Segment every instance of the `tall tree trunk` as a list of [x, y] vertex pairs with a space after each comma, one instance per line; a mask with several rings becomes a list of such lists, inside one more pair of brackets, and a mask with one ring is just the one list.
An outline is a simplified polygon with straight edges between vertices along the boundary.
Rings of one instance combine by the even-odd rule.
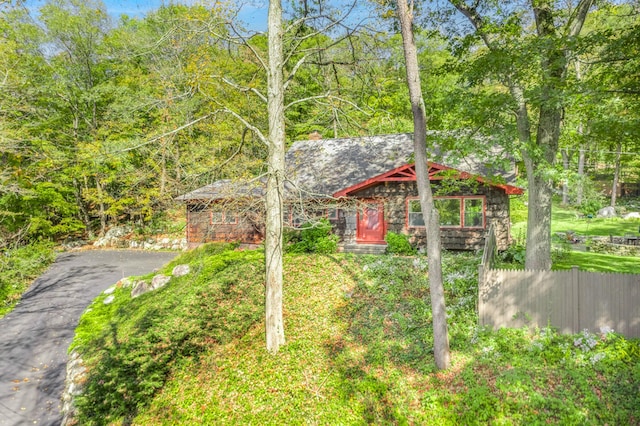
[[611, 199], [611, 208], [616, 206], [617, 195], [619, 182], [621, 161], [621, 156], [622, 146], [621, 142], [618, 142], [616, 148], [616, 157], [615, 164], [614, 177], [612, 186]]
[[551, 267], [551, 246], [550, 241], [552, 190], [552, 184], [550, 179], [544, 177], [535, 167], [531, 159], [525, 155], [525, 166], [527, 171], [528, 187], [528, 206], [527, 235], [525, 259], [525, 269], [532, 270], [549, 270]]
[[99, 210], [100, 226], [101, 226], [100, 233], [101, 236], [104, 236], [106, 232], [106, 212], [105, 205], [103, 201], [103, 192], [99, 177], [100, 176], [96, 175], [96, 186], [98, 201]]
[[[575, 204], [579, 206], [582, 204], [583, 193], [584, 177], [584, 162], [585, 158], [584, 141], [584, 126], [582, 122], [579, 122], [577, 130], [580, 139], [580, 143], [578, 163], [578, 177], [576, 191], [576, 195]], [[573, 63], [575, 68], [576, 78], [578, 81], [582, 81], [582, 70], [580, 61], [575, 60]]]
[[562, 189], [562, 204], [566, 206], [569, 202], [569, 192], [568, 177], [570, 158], [569, 154], [567, 149], [562, 149], [561, 151], [563, 162], [563, 169], [565, 173], [565, 177], [563, 178]]
[[412, 109], [414, 124], [414, 149], [416, 178], [421, 207], [424, 214], [427, 227], [427, 250], [429, 273], [429, 282], [432, 308], [434, 343], [434, 354], [436, 366], [440, 369], [447, 369], [450, 364], [450, 353], [446, 317], [446, 310], [443, 286], [441, 258], [441, 246], [438, 211], [434, 206], [433, 196], [428, 174], [428, 161], [426, 147], [426, 115], [424, 101], [422, 97], [417, 52], [412, 26], [413, 20], [413, 1], [408, 5], [406, 0], [397, 0], [397, 13], [401, 29], [406, 67], [407, 81]]
[[159, 190], [161, 199], [163, 199], [165, 194], [166, 188], [167, 175], [166, 156], [166, 140], [164, 137], [160, 139], [161, 149], [161, 153], [160, 176], [160, 186]]
[[551, 251], [550, 240], [550, 227], [551, 207], [552, 185], [550, 179], [545, 179], [538, 167], [538, 161], [534, 160], [529, 152], [535, 152], [535, 147], [531, 135], [531, 128], [527, 106], [522, 88], [510, 80], [509, 84], [510, 92], [517, 104], [516, 115], [516, 121], [519, 141], [525, 165], [528, 183], [528, 197], [527, 212], [528, 210], [525, 261], [525, 269], [550, 269], [551, 265], [550, 255]]
[[[584, 186], [585, 172], [584, 174], [585, 156], [585, 148], [580, 148], [579, 152], [578, 165], [578, 178], [576, 198], [576, 205], [581, 205], [583, 201]], [[582, 125], [579, 127], [582, 128]]]
[[[91, 228], [91, 224], [88, 212], [87, 207], [83, 199], [82, 192], [82, 186], [80, 182], [75, 178], [73, 178], [74, 187], [75, 191], [74, 191], [80, 217], [85, 227], [89, 239], [93, 239], [93, 231]], [[86, 189], [86, 175], [84, 178]]]
[[268, 49], [269, 55], [267, 99], [268, 107], [269, 134], [268, 139], [268, 168], [267, 191], [265, 199], [266, 211], [265, 258], [266, 266], [266, 292], [265, 296], [266, 338], [266, 349], [274, 355], [285, 342], [282, 301], [283, 286], [283, 186], [285, 165], [284, 161], [285, 123], [284, 118], [283, 43], [282, 8], [280, 0], [271, 0], [269, 4], [268, 17]]

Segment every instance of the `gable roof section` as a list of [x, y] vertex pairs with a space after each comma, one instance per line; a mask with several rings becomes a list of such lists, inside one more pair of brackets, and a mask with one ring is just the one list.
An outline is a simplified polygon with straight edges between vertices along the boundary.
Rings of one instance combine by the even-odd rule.
[[308, 140], [295, 142], [287, 152], [285, 157], [287, 177], [295, 186], [315, 196], [331, 197], [333, 193], [362, 181], [409, 163], [413, 153], [413, 146], [409, 135], [403, 134], [355, 138]]
[[[335, 198], [348, 196], [356, 192], [384, 182], [416, 181], [415, 164], [407, 164], [403, 166], [366, 180], [347, 188], [345, 188], [333, 194]], [[486, 184], [503, 189], [508, 195], [519, 195], [524, 193], [523, 189], [512, 185], [492, 182], [486, 178], [481, 176], [475, 175], [436, 163], [428, 162], [429, 170], [429, 180], [440, 180], [445, 178], [440, 172], [445, 171], [459, 172], [453, 176], [447, 174], [446, 178], [467, 179], [473, 179], [481, 183]]]
[[[372, 179], [414, 180], [410, 165], [413, 155], [413, 138], [411, 133], [352, 138], [305, 140], [295, 142], [286, 153], [285, 158], [287, 180], [285, 187], [287, 197], [329, 198]], [[431, 165], [441, 169], [454, 169], [460, 172], [482, 177], [483, 182], [491, 183], [487, 176], [496, 176], [502, 181], [509, 183], [515, 179], [514, 169], [508, 171], [493, 169], [489, 166], [491, 159], [505, 158], [505, 154], [496, 149], [487, 149], [482, 158], [477, 154], [465, 157], [458, 156], [458, 152], [443, 152], [437, 147], [429, 153], [429, 158], [435, 161]], [[179, 197], [182, 201], [197, 200], [211, 200], [229, 198], [232, 194], [252, 197], [264, 195], [264, 180], [254, 180], [252, 184], [228, 180], [218, 181]], [[440, 133], [432, 131], [428, 133], [432, 139], [437, 139]]]

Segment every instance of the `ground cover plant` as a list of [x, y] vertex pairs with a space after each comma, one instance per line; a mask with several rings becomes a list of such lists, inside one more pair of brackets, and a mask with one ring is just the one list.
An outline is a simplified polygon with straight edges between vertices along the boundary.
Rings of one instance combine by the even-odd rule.
[[36, 243], [18, 248], [4, 250], [0, 252], [0, 318], [7, 314], [13, 309], [29, 286], [55, 259], [55, 252], [52, 244], [46, 243]]
[[290, 254], [285, 257], [285, 320], [287, 343], [276, 357], [267, 354], [264, 345], [262, 254], [256, 251], [234, 252], [227, 247], [206, 246], [172, 263], [191, 262], [193, 273], [131, 301], [125, 288], [116, 290], [116, 302], [105, 306], [99, 297], [81, 321], [74, 347], [84, 353], [89, 369], [85, 394], [80, 401], [81, 424], [386, 424], [637, 424], [640, 420], [640, 343], [609, 332], [560, 336], [552, 330], [509, 330], [493, 331], [477, 328], [477, 255], [444, 253], [444, 275], [453, 366], [448, 371], [435, 372], [432, 353], [431, 316], [425, 257]]

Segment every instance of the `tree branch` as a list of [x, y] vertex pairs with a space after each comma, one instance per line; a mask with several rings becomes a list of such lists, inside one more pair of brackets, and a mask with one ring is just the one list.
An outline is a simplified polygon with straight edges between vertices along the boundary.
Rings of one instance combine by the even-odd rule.
[[131, 151], [150, 144], [158, 140], [168, 136], [172, 135], [193, 125], [212, 116], [215, 113], [211, 113], [204, 116], [194, 120], [175, 129], [165, 133], [132, 147], [126, 148], [118, 151], [121, 152], [126, 152]]
[[249, 92], [251, 92], [257, 95], [260, 99], [266, 103], [267, 101], [267, 97], [263, 95], [260, 91], [255, 88], [250, 88], [241, 86], [229, 80], [225, 77], [221, 77], [221, 80], [225, 83], [237, 90], [244, 93]]
[[593, 3], [593, 0], [581, 0], [576, 8], [575, 14], [570, 20], [568, 26], [568, 35], [571, 37], [576, 37], [580, 33], [588, 12]]
[[476, 32], [482, 39], [487, 47], [491, 50], [495, 50], [495, 47], [490, 39], [488, 35], [484, 30], [484, 19], [478, 12], [476, 6], [470, 6], [463, 2], [456, 1], [452, 1], [452, 3], [456, 9], [462, 13], [472, 24], [476, 30]]

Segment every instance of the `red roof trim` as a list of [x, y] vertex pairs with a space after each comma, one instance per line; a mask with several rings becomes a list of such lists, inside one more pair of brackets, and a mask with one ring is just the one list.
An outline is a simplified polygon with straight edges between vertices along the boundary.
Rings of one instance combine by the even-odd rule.
[[[339, 191], [333, 194], [334, 197], [344, 197], [354, 192], [368, 188], [382, 182], [401, 181], [416, 181], [415, 164], [407, 164], [405, 165], [376, 176]], [[454, 170], [459, 173], [454, 178], [461, 179], [474, 179], [480, 182], [502, 189], [509, 195], [518, 195], [523, 194], [524, 189], [511, 185], [505, 184], [491, 183], [488, 179], [465, 172], [437, 163], [429, 162], [429, 176], [430, 180], [441, 180], [447, 178], [443, 176], [438, 176], [438, 173], [444, 170]]]

